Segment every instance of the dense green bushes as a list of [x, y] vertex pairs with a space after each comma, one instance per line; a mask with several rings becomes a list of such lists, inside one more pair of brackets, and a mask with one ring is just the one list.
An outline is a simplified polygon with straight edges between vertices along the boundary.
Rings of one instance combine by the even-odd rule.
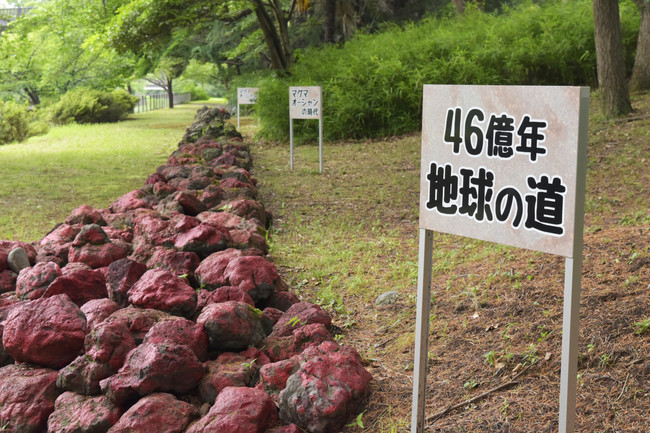
[[126, 91], [120, 90], [109, 92], [90, 89], [77, 89], [67, 93], [56, 103], [49, 107], [49, 117], [51, 122], [55, 124], [66, 124], [74, 122], [79, 123], [102, 123], [115, 122], [125, 119], [133, 110], [139, 98], [129, 95]]
[[41, 134], [47, 132], [47, 124], [36, 120], [35, 112], [29, 110], [27, 106], [18, 104], [11, 101], [5, 102], [0, 101], [0, 145], [16, 142], [21, 142], [31, 136]]
[[[422, 84], [591, 85], [596, 84], [596, 65], [593, 30], [592, 4], [590, 0], [563, 2], [557, 0], [541, 5], [525, 2], [498, 15], [469, 9], [463, 17], [432, 18], [404, 27], [392, 27], [379, 34], [360, 35], [342, 47], [333, 46], [296, 53], [297, 62], [288, 78], [269, 77], [259, 81], [260, 92], [256, 109], [262, 125], [261, 135], [269, 139], [286, 140], [289, 134], [288, 107], [288, 85], [321, 85], [323, 89], [324, 135], [328, 139], [375, 137], [393, 135], [420, 129], [421, 119]], [[630, 0], [621, 3], [626, 63], [632, 65], [639, 23], [638, 10]], [[297, 141], [316, 138], [317, 121], [298, 121], [293, 123]]]

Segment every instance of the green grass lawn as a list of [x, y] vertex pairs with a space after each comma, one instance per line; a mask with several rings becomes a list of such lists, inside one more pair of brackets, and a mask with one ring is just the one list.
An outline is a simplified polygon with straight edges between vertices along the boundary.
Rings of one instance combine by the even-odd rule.
[[114, 124], [92, 125], [71, 125], [53, 128], [47, 135], [34, 137], [24, 143], [0, 146], [0, 239], [28, 241], [39, 240], [58, 223], [63, 222], [72, 209], [86, 203], [97, 208], [105, 208], [120, 195], [142, 186], [148, 175], [164, 162], [177, 145], [201, 104], [184, 104], [171, 110], [167, 109], [132, 115], [128, 120]]

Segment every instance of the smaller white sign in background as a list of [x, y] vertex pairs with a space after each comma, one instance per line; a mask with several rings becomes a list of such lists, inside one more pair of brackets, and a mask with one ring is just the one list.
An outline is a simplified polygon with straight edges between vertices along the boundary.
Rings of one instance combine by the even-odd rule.
[[307, 86], [305, 87], [290, 87], [289, 92], [290, 99], [289, 103], [291, 119], [322, 119], [322, 109], [321, 86]]
[[259, 88], [238, 88], [238, 104], [243, 105], [248, 105], [257, 103], [257, 99]]

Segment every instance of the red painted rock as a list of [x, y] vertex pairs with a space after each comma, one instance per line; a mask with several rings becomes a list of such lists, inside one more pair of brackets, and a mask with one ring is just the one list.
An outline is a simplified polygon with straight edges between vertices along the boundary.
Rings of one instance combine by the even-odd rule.
[[143, 343], [150, 343], [154, 344], [163, 342], [167, 342], [184, 345], [190, 348], [195, 354], [200, 361], [206, 361], [208, 357], [208, 338], [202, 326], [189, 320], [182, 318], [175, 318], [156, 323], [147, 333], [144, 338]]
[[275, 362], [270, 363], [262, 366], [259, 371], [259, 383], [257, 387], [262, 389], [273, 398], [276, 404], [278, 404], [280, 392], [286, 387], [287, 380], [297, 371], [300, 365], [298, 356], [294, 356], [294, 357]]
[[68, 256], [69, 248], [82, 226], [78, 225], [60, 224], [49, 233], [40, 241], [36, 261], [41, 262], [54, 261], [60, 266], [64, 266], [68, 261]]
[[56, 278], [47, 288], [42, 297], [48, 297], [65, 294], [80, 307], [90, 300], [106, 298], [108, 295], [105, 278], [102, 272], [98, 270], [86, 269], [80, 269], [76, 271], [68, 271], [63, 275]]
[[253, 378], [259, 369], [255, 359], [238, 353], [224, 352], [216, 360], [205, 362], [208, 371], [199, 384], [198, 389], [198, 394], [202, 401], [213, 405], [217, 396], [223, 389], [230, 386], [235, 387], [246, 387], [252, 385]]
[[152, 212], [137, 216], [134, 221], [134, 244], [144, 243], [154, 246], [172, 247], [174, 243], [173, 238], [174, 234], [173, 230], [169, 227], [169, 220], [165, 219], [157, 213]]
[[166, 393], [153, 393], [141, 399], [127, 411], [125, 412], [119, 420], [108, 432], [113, 433], [180, 433], [184, 432], [192, 421], [199, 418], [199, 412], [195, 407], [188, 403], [177, 399], [173, 395]]
[[202, 259], [217, 251], [225, 250], [229, 246], [231, 239], [229, 232], [225, 228], [204, 223], [201, 224], [184, 233], [179, 233], [174, 242], [175, 247], [183, 251], [196, 252]]
[[189, 285], [185, 279], [179, 277], [164, 269], [153, 269], [144, 273], [141, 278], [137, 281], [129, 291], [129, 302], [137, 307], [162, 310], [178, 316], [190, 317], [195, 313], [197, 302], [197, 296], [193, 288]]
[[263, 205], [258, 201], [247, 199], [242, 199], [229, 202], [229, 203], [223, 206], [223, 210], [227, 212], [233, 213], [245, 219], [254, 219], [258, 221], [261, 226], [266, 227], [270, 221], [272, 215], [267, 211], [265, 210]]
[[263, 303], [264, 306], [274, 308], [281, 311], [286, 312], [291, 306], [300, 302], [300, 299], [293, 293], [287, 290], [281, 290], [277, 291], [274, 291]]
[[186, 433], [209, 433], [216, 432], [243, 433], [263, 433], [277, 421], [277, 409], [271, 398], [263, 391], [253, 388], [244, 388], [228, 387], [222, 390], [207, 415], [202, 418], [188, 429]]
[[8, 365], [0, 369], [0, 424], [6, 431], [14, 433], [40, 433], [46, 431], [48, 418], [53, 411], [58, 392], [55, 385], [57, 372], [53, 370], [33, 367], [25, 365]]
[[105, 231], [97, 224], [87, 224], [89, 225], [84, 225], [73, 241], [72, 245], [76, 247], [80, 247], [87, 244], [100, 245], [110, 242], [109, 238]]
[[242, 250], [230, 248], [225, 250], [214, 253], [210, 255], [202, 261], [195, 271], [195, 276], [200, 285], [205, 289], [212, 290], [218, 287], [228, 285], [228, 281], [224, 275], [224, 272], [228, 264], [234, 259], [243, 256]]
[[122, 413], [121, 409], [103, 395], [91, 397], [81, 395], [71, 392], [65, 392], [56, 399], [54, 412], [49, 416], [47, 433], [104, 433], [119, 420]]
[[71, 262], [82, 262], [94, 269], [108, 266], [115, 261], [127, 257], [129, 253], [129, 248], [124, 244], [120, 244], [112, 242], [101, 244], [94, 244], [88, 243], [82, 246], [70, 246], [68, 253], [68, 260]]
[[[179, 191], [172, 196], [172, 200], [177, 202], [182, 207], [184, 212], [186, 215], [195, 216], [207, 209], [203, 202], [192, 192], [186, 190], [184, 191]], [[203, 178], [206, 180], [199, 185], [189, 185], [192, 186], [202, 186], [199, 188], [189, 188], [192, 189], [202, 189], [213, 182], [210, 178]]]
[[156, 198], [164, 198], [176, 192], [178, 188], [166, 182], [157, 182], [153, 184], [153, 193]]
[[[4, 270], [11, 267], [7, 261], [10, 257], [12, 251], [22, 247], [24, 251], [30, 266], [36, 263], [37, 250], [32, 244], [20, 241], [9, 241], [5, 240], [0, 242], [0, 271]], [[21, 269], [13, 269], [15, 272], [19, 272]]]
[[238, 287], [226, 286], [222, 286], [212, 291], [202, 290], [198, 291], [201, 298], [202, 307], [212, 303], [220, 303], [230, 301], [242, 302], [250, 305], [254, 307], [255, 305], [254, 301], [246, 291]]
[[300, 429], [297, 425], [293, 424], [289, 424], [284, 426], [278, 427], [268, 430], [267, 431], [266, 433], [304, 433], [304, 430]]
[[311, 324], [320, 323], [328, 327], [331, 325], [331, 317], [324, 311], [318, 305], [306, 302], [300, 302], [292, 305], [278, 321], [274, 327], [271, 337], [280, 336], [284, 336], [291, 335], [298, 328]]
[[245, 229], [233, 229], [229, 232], [232, 239], [232, 243], [236, 248], [245, 249], [253, 248], [258, 249], [264, 254], [268, 253], [268, 245], [265, 236], [256, 229], [249, 230]]
[[117, 199], [109, 206], [109, 210], [114, 213], [120, 213], [141, 208], [145, 208], [147, 209], [152, 208], [150, 204], [143, 200], [146, 194], [140, 190], [134, 190], [122, 196]]
[[48, 298], [43, 298], [23, 304], [12, 310], [5, 322], [3, 337], [3, 344], [6, 350], [16, 361], [30, 363], [58, 369], [64, 366], [76, 358], [82, 347], [87, 330], [86, 318], [77, 306], [65, 295], [59, 295]]
[[280, 393], [280, 418], [286, 422], [292, 422], [310, 432], [317, 433], [325, 433], [339, 431], [357, 411], [364, 398], [368, 395], [371, 376], [364, 368], [360, 356], [352, 347], [340, 346], [333, 342], [324, 342], [320, 346], [307, 348], [300, 356], [300, 369], [288, 378], [285, 389]]
[[213, 184], [203, 189], [203, 193], [199, 197], [200, 201], [204, 204], [205, 209], [209, 209], [214, 207], [218, 205], [222, 201], [224, 197], [224, 193], [223, 189]]
[[243, 256], [234, 259], [229, 262], [224, 271], [224, 278], [228, 280], [229, 284], [233, 286], [238, 286], [247, 291], [255, 302], [268, 298], [276, 287], [282, 287], [283, 283], [274, 265], [263, 257], [257, 256]]
[[245, 220], [241, 217], [233, 213], [227, 212], [221, 212], [207, 211], [197, 215], [197, 218], [203, 222], [210, 224], [216, 225], [220, 225], [230, 230], [238, 228]]
[[134, 350], [130, 352], [123, 367], [114, 375], [104, 380], [100, 384], [103, 392], [119, 405], [132, 403], [142, 397], [155, 392], [168, 392], [180, 394], [186, 394], [193, 390], [198, 384], [205, 372], [204, 366], [187, 346], [170, 343], [161, 343], [155, 344], [143, 343]]
[[181, 213], [176, 213], [171, 215], [169, 221], [170, 227], [174, 232], [179, 233], [183, 233], [201, 224], [201, 222], [198, 218]]
[[232, 301], [210, 304], [205, 307], [197, 319], [197, 323], [203, 325], [208, 336], [210, 351], [235, 351], [242, 350], [250, 346], [257, 346], [266, 336], [261, 323], [261, 312], [248, 304]]
[[273, 334], [266, 339], [265, 344], [265, 352], [272, 361], [280, 361], [302, 353], [306, 348], [319, 345], [325, 341], [334, 341], [333, 337], [325, 325], [319, 323], [315, 323], [295, 328], [290, 336], [278, 336]]
[[192, 277], [196, 269], [200, 263], [200, 259], [197, 253], [178, 251], [161, 247], [154, 248], [153, 254], [146, 264], [150, 268], [161, 268], [169, 271], [178, 276], [185, 275]]
[[0, 293], [4, 293], [8, 292], [15, 291], [16, 287], [16, 283], [18, 274], [8, 269], [6, 269], [0, 272]]
[[124, 324], [129, 330], [133, 336], [137, 345], [142, 342], [144, 337], [153, 325], [161, 321], [169, 319], [173, 317], [168, 313], [162, 311], [151, 309], [142, 309], [129, 306], [129, 307], [120, 309], [104, 320], [107, 322], [118, 322]]
[[65, 221], [65, 223], [70, 225], [79, 224], [83, 225], [92, 224], [96, 224], [101, 226], [105, 226], [106, 222], [101, 214], [98, 210], [91, 206], [87, 205], [82, 205], [72, 211], [71, 213]]
[[16, 294], [21, 299], [37, 299], [42, 297], [48, 287], [54, 280], [63, 274], [60, 268], [55, 262], [41, 262], [32, 267], [23, 269], [18, 275], [16, 283]]
[[147, 266], [134, 260], [124, 258], [114, 262], [109, 265], [108, 287], [108, 297], [119, 305], [124, 306], [128, 303], [128, 292], [131, 288], [147, 270]]
[[96, 326], [101, 323], [107, 318], [121, 308], [116, 302], [106, 298], [102, 299], [96, 299], [88, 301], [80, 308], [86, 317], [88, 330], [91, 331]]

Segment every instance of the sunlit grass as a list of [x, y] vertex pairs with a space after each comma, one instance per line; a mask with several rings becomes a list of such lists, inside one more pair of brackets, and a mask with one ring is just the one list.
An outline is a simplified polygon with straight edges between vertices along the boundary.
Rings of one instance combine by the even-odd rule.
[[91, 125], [69, 125], [52, 128], [47, 135], [34, 137], [24, 143], [0, 146], [0, 239], [31, 241], [40, 239], [58, 223], [63, 222], [70, 211], [82, 204], [88, 204], [97, 208], [105, 208], [120, 195], [142, 186], [148, 175], [164, 162], [176, 146], [200, 105], [188, 104], [178, 106], [172, 110], [167, 109], [132, 115], [125, 121], [115, 124]]

